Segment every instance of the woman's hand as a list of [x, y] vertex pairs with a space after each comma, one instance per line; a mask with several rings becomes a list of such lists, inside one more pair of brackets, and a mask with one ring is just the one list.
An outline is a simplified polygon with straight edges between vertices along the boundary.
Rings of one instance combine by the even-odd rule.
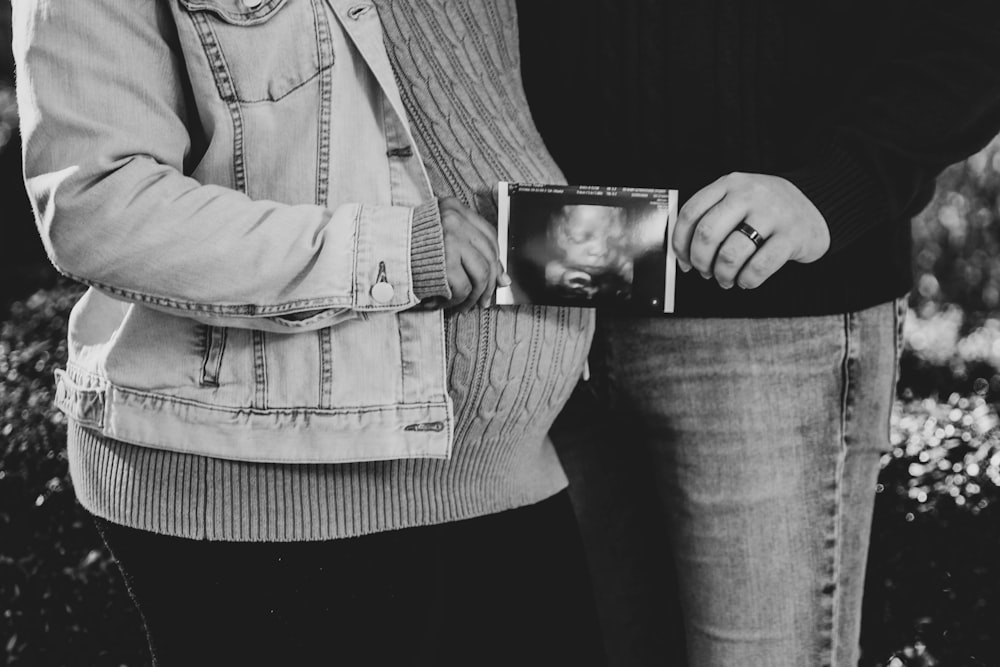
[[[793, 184], [784, 178], [759, 174], [732, 173], [717, 180], [696, 193], [681, 209], [672, 241], [681, 269], [687, 271], [693, 267], [707, 279], [714, 277], [723, 288], [728, 289], [735, 284], [744, 289], [754, 289], [762, 284], [788, 261], [811, 263], [821, 258], [830, 247], [830, 233], [824, 217], [811, 201]], [[760, 234], [762, 241], [759, 247], [745, 234], [736, 230], [740, 222], [748, 224]]]
[[453, 297], [442, 305], [446, 308], [466, 312], [478, 305], [485, 308], [490, 306], [496, 286], [510, 286], [510, 280], [500, 263], [496, 229], [474, 211], [454, 198], [442, 198], [439, 205], [443, 229], [447, 280]]

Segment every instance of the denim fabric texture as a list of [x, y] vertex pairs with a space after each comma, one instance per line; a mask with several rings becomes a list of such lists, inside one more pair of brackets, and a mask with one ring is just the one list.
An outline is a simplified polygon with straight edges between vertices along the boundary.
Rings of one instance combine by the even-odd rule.
[[316, 463], [450, 456], [454, 425], [446, 378], [443, 314], [409, 310], [418, 303], [410, 249], [419, 217], [438, 214], [427, 173], [417, 151], [383, 43], [383, 33], [374, 5], [342, 0], [184, 0], [122, 4], [113, 0], [43, 2], [27, 0], [13, 9], [27, 184], [50, 259], [62, 272], [92, 287], [74, 309], [69, 325], [69, 364], [58, 376], [58, 404], [73, 420], [117, 440], [164, 449], [249, 461]]
[[[666, 630], [654, 624], [672, 622], [669, 604], [646, 590], [652, 586], [666, 596], [678, 591], [690, 666], [749, 665], [756, 667], [849, 667], [858, 662], [861, 603], [879, 459], [889, 448], [889, 428], [905, 300], [849, 314], [781, 319], [598, 319], [605, 357], [592, 364], [607, 367], [608, 392], [601, 399], [614, 405], [612, 428], [592, 420], [611, 419], [607, 410], [595, 410], [596, 402], [574, 408], [589, 397], [579, 390], [568, 411], [577, 422], [562, 421], [553, 435], [568, 475], [587, 547], [613, 666], [659, 664], [670, 647], [658, 644]], [[664, 544], [654, 536], [665, 526], [672, 549], [652, 556]], [[634, 488], [649, 485], [648, 495]]]
[[[72, 416], [67, 449], [78, 500], [93, 513], [120, 525], [182, 537], [231, 541], [306, 541], [339, 538], [466, 519], [540, 501], [567, 484], [546, 432], [582, 373], [593, 328], [592, 310], [530, 306], [441, 313], [406, 311], [404, 302], [448, 294], [438, 197], [453, 196], [494, 223], [496, 181], [564, 183], [532, 123], [520, 80], [514, 1], [342, 3], [319, 0], [190, 0], [122, 5], [109, 0], [79, 9], [71, 0], [24, 0], [17, 15], [26, 37], [18, 43], [21, 94], [27, 101], [29, 185], [39, 202], [40, 226], [55, 261], [71, 274], [114, 286], [116, 299], [97, 287], [76, 307], [70, 329], [70, 365], [61, 376], [57, 402]], [[138, 299], [142, 289], [165, 291], [193, 303], [184, 309]], [[52, 83], [63, 71], [93, 78], [98, 93]], [[342, 272], [357, 305], [342, 305], [330, 280]], [[55, 203], [45, 200], [43, 184], [63, 178]], [[391, 312], [377, 313], [374, 286]], [[321, 296], [295, 305], [302, 291]], [[243, 309], [230, 309], [234, 299], [250, 299]], [[122, 39], [100, 39], [109, 30]]]

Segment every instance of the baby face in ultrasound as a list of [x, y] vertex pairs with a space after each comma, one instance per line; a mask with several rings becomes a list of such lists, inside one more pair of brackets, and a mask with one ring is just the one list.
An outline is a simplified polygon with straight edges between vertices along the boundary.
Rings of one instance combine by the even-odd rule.
[[614, 266], [620, 257], [625, 235], [625, 211], [617, 207], [586, 205], [564, 206], [556, 217], [551, 231], [555, 247], [560, 254], [562, 263], [568, 267], [588, 271], [600, 271]]
[[562, 208], [555, 216], [549, 231], [550, 239], [556, 258], [546, 266], [546, 282], [569, 294], [592, 298], [601, 293], [620, 292], [623, 284], [631, 281], [631, 262], [626, 251], [627, 242], [626, 213], [623, 208], [592, 205], [570, 205]]

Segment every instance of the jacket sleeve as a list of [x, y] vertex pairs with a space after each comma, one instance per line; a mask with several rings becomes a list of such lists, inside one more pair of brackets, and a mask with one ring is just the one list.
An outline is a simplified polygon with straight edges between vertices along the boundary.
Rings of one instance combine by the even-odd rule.
[[824, 149], [813, 163], [784, 175], [809, 197], [825, 217], [831, 232], [831, 253], [835, 253], [859, 239], [872, 225], [885, 220], [900, 220], [916, 214], [941, 170], [984, 147], [1000, 130], [1000, 75], [995, 52], [1000, 40], [1000, 4], [993, 0], [912, 0], [901, 4], [898, 19], [900, 38], [893, 52], [871, 66], [840, 106]]
[[[63, 273], [118, 298], [212, 324], [279, 331], [299, 331], [327, 326], [357, 313], [406, 310], [424, 298], [448, 295], [438, 209], [435, 200], [414, 208], [335, 202], [329, 207], [256, 201], [232, 189], [201, 183], [183, 174], [192, 143], [188, 127], [194, 113], [185, 100], [185, 75], [167, 2], [155, 0], [18, 0], [13, 6], [19, 108], [24, 142], [25, 182], [35, 208], [37, 224], [51, 261]], [[393, 285], [392, 299], [379, 301], [370, 295], [374, 283], [384, 280]]]

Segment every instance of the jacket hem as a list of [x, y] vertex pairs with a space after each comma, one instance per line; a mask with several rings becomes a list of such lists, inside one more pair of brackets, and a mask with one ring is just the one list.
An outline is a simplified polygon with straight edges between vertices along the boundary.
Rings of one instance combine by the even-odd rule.
[[236, 461], [310, 464], [345, 463], [418, 458], [447, 459], [451, 457], [454, 425], [450, 399], [415, 404], [329, 409], [295, 407], [263, 409], [215, 406], [158, 394], [116, 386], [99, 377], [73, 370], [57, 372], [56, 406], [83, 427], [109, 438], [151, 448]]

